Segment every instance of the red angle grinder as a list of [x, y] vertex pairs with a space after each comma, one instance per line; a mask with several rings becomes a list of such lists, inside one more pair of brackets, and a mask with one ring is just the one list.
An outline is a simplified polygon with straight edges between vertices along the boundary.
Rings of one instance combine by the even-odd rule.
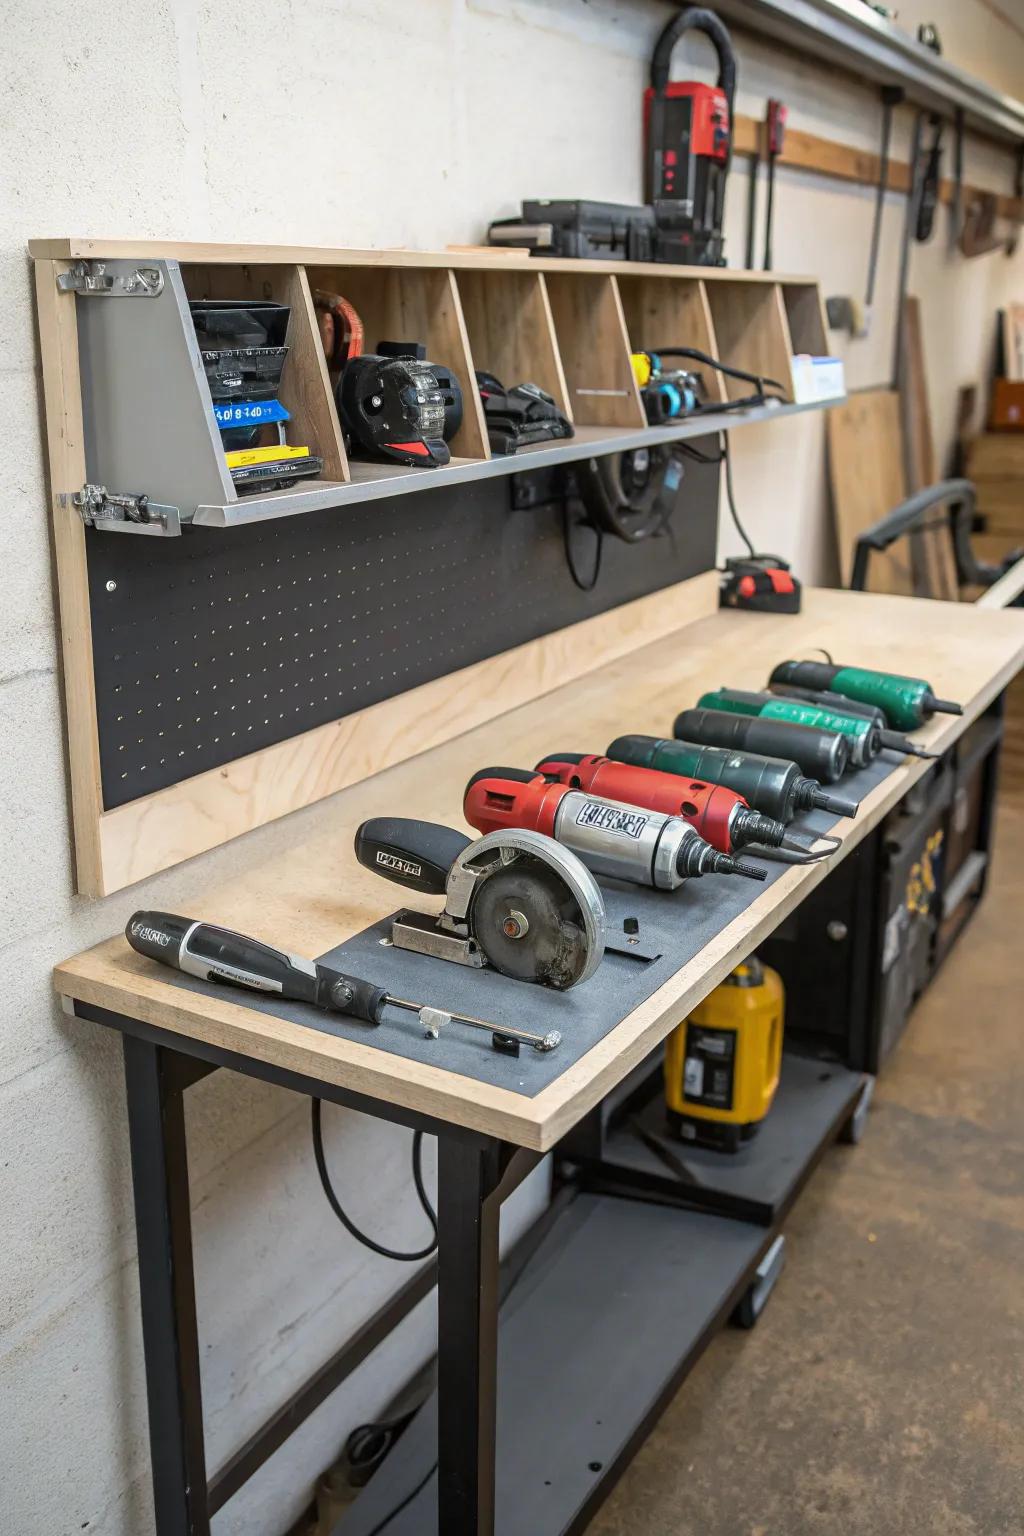
[[676, 889], [687, 878], [712, 873], [730, 873], [764, 881], [767, 872], [713, 848], [688, 821], [676, 816], [591, 795], [545, 778], [541, 773], [508, 768], [490, 768], [473, 775], [466, 788], [463, 812], [469, 824], [484, 833], [513, 828], [536, 830], [575, 853], [593, 873], [659, 889]]
[[781, 847], [787, 834], [783, 822], [751, 810], [744, 797], [723, 786], [682, 778], [675, 774], [614, 761], [604, 756], [558, 752], [538, 763], [536, 772], [571, 788], [656, 811], [685, 820], [715, 848], [727, 855], [751, 843]]

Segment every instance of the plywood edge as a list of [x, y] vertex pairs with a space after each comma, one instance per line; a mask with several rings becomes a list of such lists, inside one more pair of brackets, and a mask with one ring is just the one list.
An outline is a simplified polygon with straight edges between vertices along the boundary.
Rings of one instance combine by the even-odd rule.
[[123, 938], [110, 940], [54, 968], [53, 985], [58, 995], [114, 1012], [157, 1028], [373, 1098], [539, 1150], [543, 1133], [535, 1099], [438, 1067], [395, 1056], [366, 1044], [317, 1031], [283, 1018], [168, 984], [131, 950]]
[[86, 483], [86, 469], [78, 349], [76, 299], [73, 293], [60, 293], [56, 281], [60, 263], [42, 259], [35, 263], [37, 314], [42, 370], [65, 706], [77, 885], [85, 894], [98, 894], [102, 883], [102, 856], [98, 822], [102, 804], [91, 623], [84, 525], [69, 497]]
[[991, 610], [1007, 609], [1024, 591], [1024, 557], [1017, 561], [990, 587], [981, 594], [975, 604], [976, 608]]
[[[324, 265], [409, 266], [459, 269], [524, 270], [523, 258], [517, 254], [419, 250], [403, 248], [363, 248], [210, 243], [162, 239], [116, 239], [73, 237], [28, 241], [28, 251], [33, 257], [52, 260], [99, 259], [166, 259], [187, 262]], [[656, 263], [529, 257], [529, 270], [592, 274], [624, 273], [761, 284], [772, 283], [815, 284], [818, 279], [807, 275]]]
[[101, 876], [94, 894], [108, 894], [175, 865], [438, 745], [717, 610], [718, 577], [711, 571], [519, 646], [371, 707], [102, 814], [99, 820]]

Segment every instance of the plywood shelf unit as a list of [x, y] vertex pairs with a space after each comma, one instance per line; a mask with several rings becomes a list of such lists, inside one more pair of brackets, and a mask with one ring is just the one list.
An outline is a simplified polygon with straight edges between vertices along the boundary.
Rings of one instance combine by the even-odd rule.
[[[630, 351], [658, 346], [688, 346], [777, 381], [785, 398], [793, 398], [792, 355], [826, 350], [819, 284], [809, 278], [632, 263], [533, 260], [511, 253], [325, 250], [66, 240], [33, 242], [29, 249], [53, 282], [77, 260], [103, 264], [107, 277], [129, 279], [142, 264], [156, 269], [164, 286], [154, 299], [60, 295], [67, 312], [75, 311], [82, 343], [63, 389], [81, 396], [86, 428], [86, 468], [88, 481], [178, 508], [182, 521], [220, 527], [302, 513], [420, 487], [403, 467], [348, 455], [316, 326], [316, 290], [344, 294], [363, 319], [367, 350], [388, 338], [423, 342], [428, 358], [453, 370], [464, 391], [464, 420], [451, 445], [453, 466], [428, 470], [432, 485], [485, 473], [492, 457], [474, 373], [487, 370], [509, 386], [531, 379], [549, 392], [576, 427], [636, 432], [648, 427], [630, 363]], [[188, 305], [202, 297], [271, 299], [290, 305], [289, 352], [279, 393], [291, 416], [289, 438], [324, 458], [323, 476], [285, 490], [238, 497], [225, 466]], [[710, 405], [749, 396], [752, 387], [697, 364]], [[581, 457], [581, 445], [571, 439], [552, 445], [556, 462]], [[697, 417], [657, 429], [663, 438], [693, 434]], [[511, 473], [533, 461], [521, 455], [499, 459], [500, 473]], [[55, 490], [70, 495], [82, 486], [60, 484]], [[714, 427], [740, 424], [742, 413]]]
[[[388, 582], [395, 582], [410, 539], [436, 551], [465, 508], [498, 476], [694, 437], [812, 407], [782, 403], [683, 419], [669, 428], [648, 426], [629, 360], [631, 349], [674, 343], [767, 371], [789, 391], [792, 350], [821, 350], [813, 333], [821, 302], [813, 279], [632, 264], [535, 260], [508, 253], [371, 251], [75, 241], [33, 242], [61, 616], [78, 890], [103, 895], [349, 784], [466, 726], [465, 688], [479, 685], [481, 719], [523, 700], [511, 687], [541, 688], [555, 656], [562, 678], [601, 663], [604, 653], [591, 642], [576, 656], [573, 625], [595, 624], [618, 655], [624, 600], [659, 614], [656, 634], [676, 619], [673, 604], [642, 596], [700, 568], [607, 571], [603, 593], [568, 607], [539, 634], [528, 603], [509, 604], [510, 634], [441, 642], [452, 557], [416, 565], [437, 621], [420, 622], [411, 641], [395, 614], [396, 653], [353, 705], [354, 681], [338, 667], [338, 632], [354, 645], [348, 574], [357, 560], [372, 585], [383, 550], [364, 548], [387, 525]], [[342, 293], [361, 313], [368, 348], [385, 339], [415, 340], [462, 381], [467, 409], [449, 467], [433, 470], [369, 462], [348, 454], [320, 341], [316, 291]], [[289, 305], [288, 354], [279, 393], [290, 414], [289, 438], [324, 458], [324, 476], [286, 489], [240, 497], [231, 481], [189, 307], [198, 298], [272, 300]], [[492, 457], [473, 377], [478, 368], [509, 384], [532, 379], [550, 392], [575, 425], [575, 437]], [[88, 484], [180, 510], [183, 538], [138, 538], [86, 528], [72, 500]], [[706, 371], [709, 398], [718, 405], [734, 394]], [[405, 497], [442, 486], [454, 493], [421, 506]], [[492, 562], [469, 533], [467, 560]], [[693, 485], [689, 494], [712, 510], [717, 498]], [[101, 286], [77, 293], [68, 274]], [[195, 797], [187, 810], [176, 797], [186, 783]]]

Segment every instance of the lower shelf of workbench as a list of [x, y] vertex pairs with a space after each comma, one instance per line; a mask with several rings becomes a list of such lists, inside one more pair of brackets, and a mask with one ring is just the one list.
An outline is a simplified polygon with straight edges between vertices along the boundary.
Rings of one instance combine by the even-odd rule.
[[672, 1137], [667, 1130], [660, 1067], [653, 1072], [650, 1097], [622, 1115], [604, 1134], [601, 1159], [583, 1163], [583, 1174], [588, 1186], [610, 1194], [637, 1194], [768, 1226], [783, 1218], [825, 1147], [844, 1129], [871, 1079], [839, 1064], [784, 1052], [779, 1086], [772, 1107], [756, 1135], [735, 1153], [727, 1154], [690, 1145]]
[[[772, 1238], [763, 1228], [696, 1212], [590, 1194], [580, 1194], [552, 1227], [502, 1306], [499, 1329], [496, 1494], [496, 1536], [565, 1536], [581, 1530], [667, 1399], [739, 1299]], [[334, 1529], [334, 1536], [369, 1536], [390, 1513], [387, 1536], [437, 1536], [436, 1477], [428, 1475], [436, 1458], [436, 1398], [432, 1395], [370, 1483]], [[422, 1487], [400, 1511], [398, 1507], [422, 1483]]]

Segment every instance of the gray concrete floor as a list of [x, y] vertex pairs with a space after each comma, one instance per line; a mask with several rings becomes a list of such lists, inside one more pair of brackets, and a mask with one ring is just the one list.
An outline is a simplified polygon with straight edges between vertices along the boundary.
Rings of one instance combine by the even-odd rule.
[[1024, 1069], [1024, 800], [1001, 807], [993, 880], [981, 909], [922, 1003], [880, 1080], [864, 1140], [856, 1147], [829, 1151], [788, 1220], [788, 1267], [758, 1326], [749, 1334], [728, 1328], [712, 1342], [589, 1529], [588, 1536], [1021, 1536], [1024, 1531]]

